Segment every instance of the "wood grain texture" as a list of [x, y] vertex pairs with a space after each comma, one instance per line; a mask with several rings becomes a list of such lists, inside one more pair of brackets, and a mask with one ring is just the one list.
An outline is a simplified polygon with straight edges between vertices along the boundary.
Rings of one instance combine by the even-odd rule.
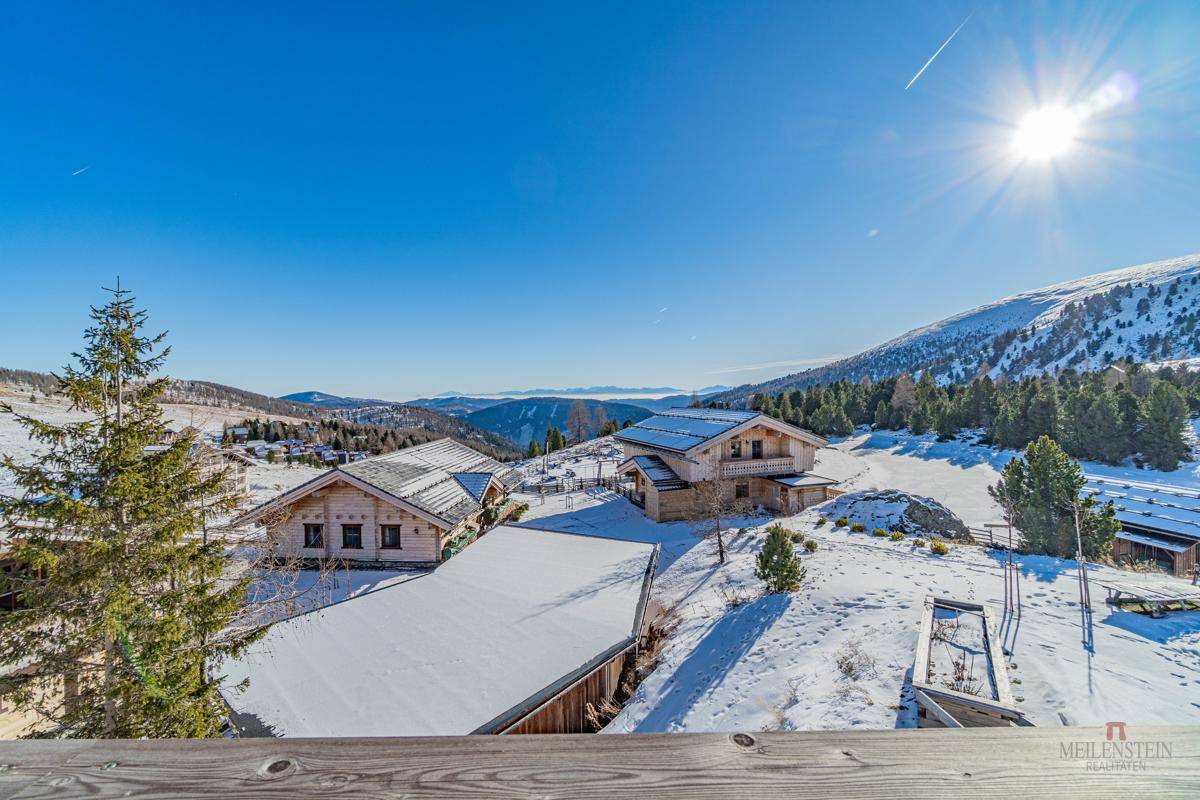
[[0, 798], [280, 798], [523, 798], [812, 798], [969, 799], [1200, 797], [1200, 727], [1129, 727], [1129, 743], [1164, 742], [1170, 754], [1144, 762], [1144, 769], [1112, 771], [1089, 770], [1087, 760], [1064, 756], [1063, 745], [1081, 741], [1098, 747], [1106, 741], [1104, 728], [1055, 728], [722, 734], [411, 738], [200, 741], [0, 742]]

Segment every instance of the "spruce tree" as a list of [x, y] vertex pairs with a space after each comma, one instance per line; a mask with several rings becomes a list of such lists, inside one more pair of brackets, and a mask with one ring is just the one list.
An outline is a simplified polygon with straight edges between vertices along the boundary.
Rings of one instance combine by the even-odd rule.
[[535, 458], [542, 455], [542, 450], [536, 438], [530, 440], [526, 456], [529, 458]]
[[23, 492], [17, 497], [0, 497], [0, 515], [9, 529], [20, 532], [12, 540], [12, 557], [31, 568], [28, 575], [0, 576], [0, 592], [17, 591], [24, 608], [0, 616], [0, 665], [27, 665], [0, 677], [0, 697], [65, 737], [212, 737], [220, 734], [223, 711], [214, 664], [239, 653], [263, 632], [258, 628], [230, 624], [241, 612], [248, 578], [231, 577], [225, 544], [206, 535], [206, 520], [232, 511], [235, 499], [224, 490], [225, 473], [208, 468], [191, 453], [196, 440], [185, 433], [163, 451], [145, 449], [162, 441], [166, 426], [157, 402], [167, 387], [167, 379], [155, 377], [170, 349], [162, 346], [163, 336], [144, 337], [145, 312], [135, 309], [131, 296], [118, 287], [105, 307], [92, 309], [85, 347], [61, 376], [61, 392], [83, 420], [56, 424], [17, 414], [17, 420], [42, 448], [31, 465], [4, 455], [2, 462]]
[[876, 405], [874, 416], [874, 425], [876, 429], [881, 429], [889, 426], [889, 407], [881, 398]]
[[1176, 388], [1166, 381], [1157, 381], [1142, 402], [1142, 426], [1138, 437], [1139, 449], [1153, 468], [1168, 471], [1176, 468], [1180, 459], [1188, 454], [1188, 447], [1183, 435], [1186, 426], [1187, 404]]
[[1080, 498], [1084, 479], [1078, 463], [1069, 457], [1059, 445], [1047, 436], [1042, 436], [1027, 446], [1022, 457], [1011, 459], [1002, 472], [1000, 481], [988, 491], [1004, 509], [1012, 508], [1011, 523], [1022, 533], [1022, 549], [1028, 552], [1072, 558], [1076, 551], [1075, 508], [1078, 503], [1082, 543], [1085, 556], [1089, 558], [1105, 557], [1110, 551], [1113, 538], [1119, 526], [1111, 503], [1100, 506], [1093, 497]]
[[789, 531], [779, 524], [774, 524], [767, 529], [767, 536], [762, 549], [756, 557], [755, 576], [766, 583], [767, 591], [771, 593], [793, 592], [799, 589], [805, 577], [806, 569], [795, 554]]

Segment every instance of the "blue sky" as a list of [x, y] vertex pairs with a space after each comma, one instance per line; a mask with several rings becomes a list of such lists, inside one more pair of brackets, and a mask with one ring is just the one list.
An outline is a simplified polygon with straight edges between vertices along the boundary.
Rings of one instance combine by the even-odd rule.
[[[1193, 3], [885, 3], [427, 4], [127, 6], [33, 4], [5, 9], [0, 30], [0, 278], [8, 300], [0, 317], [0, 366], [55, 369], [78, 347], [87, 309], [118, 272], [172, 336], [171, 373], [278, 394], [307, 388], [396, 399], [437, 392], [601, 384], [698, 386], [761, 380], [860, 349], [983, 302], [1060, 280], [1200, 250], [1200, 7]], [[1085, 104], [1109, 96], [1080, 127], [1079, 142], [1059, 158], [1030, 163], [1012, 157], [1013, 126], [1036, 106]], [[960, 32], [909, 90], [904, 86], [969, 13]]]

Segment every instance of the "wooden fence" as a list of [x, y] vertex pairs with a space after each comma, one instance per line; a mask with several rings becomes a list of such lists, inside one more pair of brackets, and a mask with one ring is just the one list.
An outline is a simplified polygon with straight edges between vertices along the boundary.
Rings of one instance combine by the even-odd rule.
[[303, 798], [570, 798], [577, 800], [620, 798], [803, 798], [820, 797], [918, 799], [1151, 798], [1200, 797], [1200, 727], [1129, 726], [1120, 729], [1051, 727], [779, 733], [501, 736], [349, 739], [278, 739], [153, 741], [38, 740], [0, 743], [0, 799], [73, 798], [277, 798], [288, 800]]

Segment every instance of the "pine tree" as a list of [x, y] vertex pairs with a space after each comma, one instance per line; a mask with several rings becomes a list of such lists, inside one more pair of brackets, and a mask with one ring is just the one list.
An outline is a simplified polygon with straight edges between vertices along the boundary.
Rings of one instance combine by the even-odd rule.
[[755, 576], [766, 583], [767, 591], [771, 593], [794, 592], [799, 589], [806, 575], [806, 569], [794, 552], [790, 532], [781, 525], [775, 524], [767, 528], [767, 536], [762, 549], [756, 558]]
[[1188, 454], [1188, 447], [1183, 435], [1186, 427], [1187, 405], [1182, 396], [1174, 386], [1165, 381], [1157, 381], [1147, 395], [1142, 404], [1142, 424], [1138, 439], [1139, 449], [1153, 468], [1168, 471], [1176, 468], [1180, 459]]
[[11, 546], [17, 562], [29, 565], [32, 577], [7, 576], [0, 591], [17, 590], [26, 609], [0, 616], [0, 664], [27, 663], [30, 668], [0, 676], [0, 696], [69, 737], [211, 737], [219, 735], [224, 708], [209, 664], [240, 652], [263, 632], [231, 625], [242, 608], [248, 578], [230, 578], [225, 544], [205, 535], [206, 519], [232, 511], [235, 499], [224, 490], [224, 472], [208, 469], [191, 452], [196, 440], [185, 434], [163, 451], [144, 450], [161, 442], [166, 426], [157, 402], [167, 387], [167, 379], [155, 376], [168, 353], [161, 336], [144, 337], [145, 311], [135, 310], [130, 294], [118, 288], [104, 308], [93, 308], [84, 351], [62, 374], [62, 392], [84, 420], [56, 425], [18, 414], [18, 422], [45, 448], [34, 465], [22, 464], [7, 455], [1, 460], [24, 492], [19, 498], [0, 497], [0, 512], [8, 527], [22, 531]]
[[542, 455], [542, 450], [536, 438], [530, 440], [526, 455], [527, 458], [535, 458]]
[[1088, 411], [1086, 424], [1084, 428], [1093, 443], [1091, 449], [1094, 458], [1108, 464], [1115, 464], [1129, 454], [1131, 445], [1123, 425], [1122, 417], [1114, 393], [1106, 391], [1099, 394], [1093, 401]]
[[884, 400], [880, 399], [876, 406], [874, 416], [874, 425], [876, 429], [882, 429], [889, 426], [889, 409]]
[[1012, 508], [1011, 523], [1022, 532], [1022, 549], [1028, 552], [1067, 557], [1075, 555], [1075, 506], [1079, 508], [1081, 536], [1085, 556], [1091, 559], [1106, 556], [1110, 551], [1113, 538], [1119, 527], [1111, 502], [1101, 507], [1093, 497], [1079, 498], [1084, 479], [1078, 463], [1069, 457], [1059, 445], [1047, 436], [1041, 436], [1026, 447], [1023, 456], [1010, 460], [1002, 472], [1000, 481], [988, 491], [1003, 508]]

